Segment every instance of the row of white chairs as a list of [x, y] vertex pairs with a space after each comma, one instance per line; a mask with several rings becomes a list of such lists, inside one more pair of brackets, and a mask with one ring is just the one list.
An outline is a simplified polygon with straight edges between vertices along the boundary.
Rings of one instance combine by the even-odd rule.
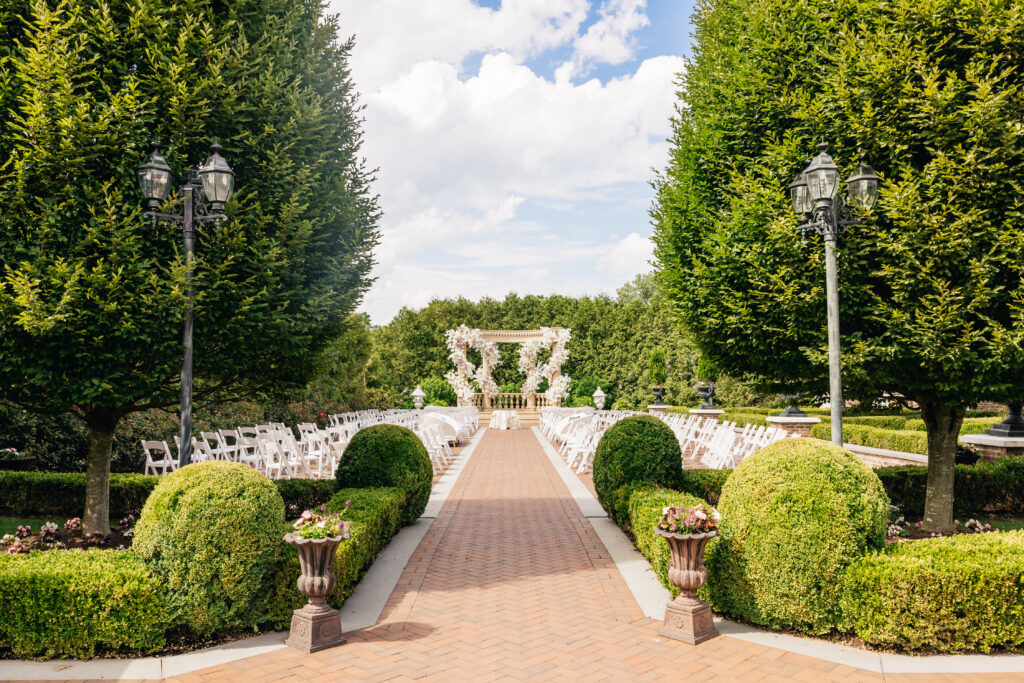
[[[206, 432], [192, 438], [191, 462], [222, 460], [246, 464], [274, 479], [283, 478], [333, 478], [337, 465], [353, 435], [361, 429], [377, 424], [394, 424], [406, 427], [416, 433], [426, 447], [436, 471], [443, 471], [453, 459], [452, 446], [475, 432], [478, 425], [477, 409], [470, 407], [457, 409], [365, 411], [330, 416], [331, 425], [324, 430], [314, 423], [297, 424], [298, 436], [283, 423], [273, 423]], [[141, 444], [146, 458], [144, 469], [145, 474], [161, 475], [177, 469], [181, 450], [179, 437], [174, 436], [179, 458], [173, 457], [168, 442], [143, 440]]]
[[[734, 422], [718, 424], [717, 419], [694, 415], [669, 414], [660, 417], [673, 431], [679, 442], [683, 456], [698, 459], [708, 468], [717, 469], [733, 468], [744, 459], [761, 448], [789, 436], [785, 430], [774, 427], [747, 425], [738, 431]], [[542, 433], [550, 440], [559, 443], [559, 450], [570, 467], [581, 473], [591, 470], [598, 443], [605, 431], [619, 420], [639, 413], [628, 411], [596, 411], [592, 408], [545, 408], [540, 411]]]

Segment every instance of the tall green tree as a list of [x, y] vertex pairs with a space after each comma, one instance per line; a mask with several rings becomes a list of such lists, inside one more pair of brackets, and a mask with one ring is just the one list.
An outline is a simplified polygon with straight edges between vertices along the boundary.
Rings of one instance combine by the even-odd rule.
[[[650, 274], [624, 286], [616, 297], [521, 296], [513, 293], [501, 301], [487, 298], [474, 302], [466, 299], [436, 300], [420, 310], [402, 309], [390, 323], [372, 331], [373, 347], [368, 374], [368, 385], [395, 394], [408, 390], [427, 377], [441, 377], [452, 368], [444, 332], [461, 324], [484, 329], [533, 329], [547, 325], [572, 328], [568, 360], [561, 371], [574, 379], [599, 378], [608, 397], [607, 405], [646, 406], [653, 400], [647, 374], [649, 353], [656, 347], [664, 348], [668, 372], [668, 396], [679, 403], [694, 399], [693, 374], [697, 355], [689, 336], [680, 331], [664, 297], [659, 294]], [[500, 345], [502, 363], [492, 371], [498, 385], [520, 385], [525, 378], [517, 369], [519, 345], [505, 344]], [[637, 291], [647, 292], [639, 297]]]
[[317, 0], [133, 0], [111, 3], [94, 0], [0, 0], [0, 308], [0, 395], [19, 405], [54, 413], [71, 412], [85, 422], [90, 432], [87, 499], [83, 519], [87, 531], [106, 530], [111, 441], [117, 423], [126, 413], [178, 402], [181, 326], [187, 303], [178, 228], [152, 224], [141, 215], [135, 173], [150, 139], [162, 140], [178, 177], [206, 156], [209, 142], [218, 137], [236, 173], [236, 194], [227, 208], [228, 221], [200, 230], [195, 265], [195, 399], [228, 401], [257, 393], [281, 393], [304, 385], [316, 367], [324, 342], [337, 337], [368, 284], [379, 213], [361, 157], [360, 111], [346, 61], [353, 43], [337, 40], [338, 25]]
[[929, 473], [925, 520], [927, 529], [945, 531], [952, 527], [953, 471], [957, 434], [967, 407], [983, 398], [1008, 399], [1024, 392], [1024, 291], [1021, 287], [1024, 252], [1021, 192], [1024, 187], [1024, 4], [1010, 0], [866, 0], [854, 2], [706, 0], [697, 6], [694, 59], [681, 79], [670, 162], [658, 184], [654, 210], [656, 253], [665, 288], [704, 354], [727, 374], [752, 373], [781, 390], [823, 391], [827, 367], [823, 253], [820, 237], [801, 240], [784, 190], [824, 136], [843, 171], [853, 172], [859, 150], [884, 177], [879, 204], [863, 226], [851, 229], [840, 239], [839, 262], [844, 384], [853, 395], [899, 394], [919, 404], [928, 429]]

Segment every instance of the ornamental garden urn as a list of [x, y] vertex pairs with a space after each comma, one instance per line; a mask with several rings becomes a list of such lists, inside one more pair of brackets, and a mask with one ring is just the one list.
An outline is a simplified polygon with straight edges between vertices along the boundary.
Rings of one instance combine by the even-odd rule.
[[682, 534], [658, 529], [654, 530], [669, 543], [670, 557], [668, 574], [670, 582], [681, 590], [681, 594], [666, 606], [664, 626], [659, 630], [659, 635], [696, 645], [719, 635], [713, 623], [712, 613], [709, 604], [695, 597], [697, 590], [703, 586], [708, 575], [704, 563], [704, 552], [706, 544], [719, 534], [717, 530], [692, 534]]
[[703, 402], [699, 409], [702, 410], [712, 410], [716, 407], [713, 404], [715, 390], [715, 386], [712, 384], [698, 384], [695, 388], [698, 396]]
[[310, 653], [346, 643], [342, 632], [339, 611], [327, 604], [326, 598], [336, 586], [337, 580], [332, 568], [339, 544], [350, 537], [347, 528], [341, 535], [324, 538], [302, 538], [293, 532], [285, 535], [284, 541], [296, 547], [300, 563], [301, 574], [297, 581], [297, 587], [307, 598], [307, 604], [293, 612], [289, 635], [285, 644]]

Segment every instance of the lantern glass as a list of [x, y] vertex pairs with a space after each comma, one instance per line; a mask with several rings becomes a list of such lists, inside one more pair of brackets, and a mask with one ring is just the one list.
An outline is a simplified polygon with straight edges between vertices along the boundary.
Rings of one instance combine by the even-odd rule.
[[158, 207], [168, 196], [171, 184], [172, 171], [156, 144], [152, 144], [150, 153], [145, 162], [138, 169], [139, 186], [148, 208]]
[[870, 166], [861, 161], [857, 172], [846, 180], [848, 195], [848, 200], [851, 205], [862, 210], [870, 210], [877, 203], [879, 178]]
[[823, 142], [818, 145], [819, 154], [814, 157], [804, 173], [807, 182], [809, 199], [812, 202], [834, 198], [838, 191], [839, 170], [833, 159], [827, 152], [828, 144]]
[[808, 184], [801, 173], [789, 186], [790, 196], [794, 212], [799, 215], [811, 212], [812, 208], [808, 193]]
[[213, 153], [199, 169], [199, 174], [202, 184], [203, 192], [206, 199], [212, 203], [215, 210], [221, 210], [230, 197], [233, 190], [234, 180], [234, 173], [226, 161], [219, 153], [222, 148], [217, 143], [211, 146]]

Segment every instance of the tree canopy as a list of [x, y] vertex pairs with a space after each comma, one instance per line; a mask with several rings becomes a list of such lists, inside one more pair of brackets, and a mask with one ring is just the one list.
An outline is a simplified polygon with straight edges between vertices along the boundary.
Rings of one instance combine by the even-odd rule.
[[346, 61], [353, 43], [337, 40], [337, 24], [315, 0], [139, 0], [112, 5], [94, 0], [69, 0], [57, 5], [0, 0], [0, 248], [0, 395], [18, 404], [52, 412], [73, 412], [89, 425], [92, 436], [87, 523], [105, 525], [105, 499], [92, 498], [106, 483], [101, 454], [105, 449], [109, 469], [109, 437], [121, 416], [133, 411], [178, 402], [181, 324], [187, 307], [180, 230], [170, 225], [152, 225], [141, 214], [135, 174], [149, 140], [161, 140], [178, 178], [206, 157], [209, 143], [218, 138], [236, 174], [236, 192], [227, 208], [228, 221], [199, 230], [195, 263], [195, 397], [224, 400], [304, 386], [316, 367], [324, 343], [338, 336], [368, 285], [379, 212], [369, 187], [372, 177], [360, 157], [360, 111]]
[[[663, 347], [668, 366], [668, 398], [682, 404], [696, 397], [691, 385], [697, 356], [689, 337], [679, 331], [664, 298], [657, 294], [650, 274], [624, 287], [619, 296], [575, 297], [509, 294], [503, 301], [485, 298], [476, 303], [463, 298], [433, 301], [421, 310], [402, 309], [390, 323], [374, 330], [368, 381], [371, 387], [394, 392], [409, 391], [427, 377], [441, 377], [452, 368], [444, 332], [461, 324], [480, 329], [535, 329], [543, 326], [572, 328], [568, 359], [561, 372], [580, 381], [586, 379], [588, 387], [598, 380], [608, 397], [606, 405], [647, 406], [653, 399], [647, 370], [651, 349]], [[519, 345], [501, 344], [501, 364], [491, 371], [497, 385], [521, 385], [524, 377], [517, 369]], [[638, 288], [647, 291], [650, 299], [633, 295]], [[572, 387], [569, 395], [583, 397]]]
[[709, 0], [697, 6], [694, 59], [681, 79], [670, 161], [658, 184], [654, 209], [656, 256], [666, 291], [700, 348], [724, 373], [753, 373], [778, 389], [823, 391], [827, 374], [823, 250], [820, 237], [800, 239], [785, 190], [819, 140], [826, 139], [843, 172], [853, 171], [859, 151], [883, 177], [879, 204], [863, 225], [847, 231], [839, 245], [840, 307], [845, 385], [855, 398], [897, 393], [920, 404], [929, 429], [930, 481], [926, 523], [938, 529], [951, 527], [953, 450], [965, 408], [981, 399], [1005, 399], [1021, 395], [1024, 290], [1020, 287], [1024, 256], [1020, 193], [1024, 183], [1024, 73], [1024, 12], [1020, 3], [991, 0], [814, 2]]

